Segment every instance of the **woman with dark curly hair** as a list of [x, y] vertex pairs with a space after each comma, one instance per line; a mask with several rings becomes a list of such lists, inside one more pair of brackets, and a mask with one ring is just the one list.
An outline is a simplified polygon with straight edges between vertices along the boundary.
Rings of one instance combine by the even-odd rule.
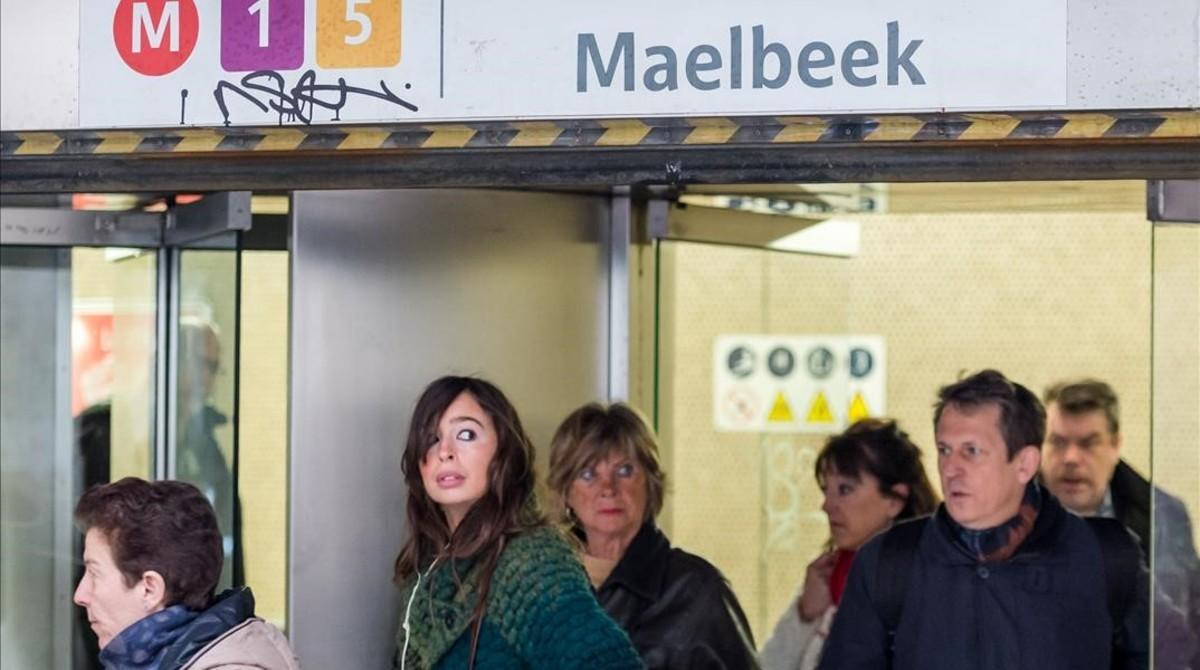
[[408, 488], [407, 518], [410, 534], [395, 564], [395, 578], [401, 587], [403, 608], [394, 666], [405, 670], [420, 668], [638, 668], [642, 667], [627, 637], [600, 608], [588, 587], [586, 576], [565, 538], [546, 523], [534, 499], [534, 450], [512, 405], [494, 385], [473, 377], [442, 377], [429, 385], [416, 404], [401, 465]]
[[892, 420], [866, 419], [856, 423], [844, 432], [829, 439], [815, 460], [814, 475], [824, 494], [822, 509], [828, 517], [830, 536], [824, 552], [809, 564], [803, 586], [793, 605], [786, 610], [762, 650], [760, 660], [765, 670], [810, 670], [817, 667], [823, 644], [836, 612], [855, 552], [873, 536], [889, 527], [896, 521], [931, 514], [937, 505], [937, 499], [925, 472], [919, 449]]

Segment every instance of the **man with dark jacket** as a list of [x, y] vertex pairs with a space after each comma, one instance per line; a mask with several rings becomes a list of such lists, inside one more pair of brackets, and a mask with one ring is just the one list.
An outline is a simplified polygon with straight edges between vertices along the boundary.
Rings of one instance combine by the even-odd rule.
[[[1037, 396], [993, 370], [985, 370], [941, 389], [934, 417], [939, 472], [945, 500], [932, 517], [896, 527], [867, 543], [857, 555], [819, 667], [825, 670], [894, 667], [900, 669], [1089, 670], [1148, 667], [1146, 591], [1135, 587], [1120, 612], [1110, 607], [1106, 575], [1108, 549], [1137, 557], [1136, 541], [1112, 521], [1095, 528], [1066, 511], [1054, 496], [1036, 483], [1046, 416]], [[908, 569], [900, 578], [904, 584], [898, 616], [891, 626], [885, 585], [896, 581], [896, 561], [880, 559], [890, 535], [918, 530]], [[1102, 545], [1101, 529], [1111, 545]]]
[[1047, 390], [1044, 397], [1047, 411], [1047, 432], [1043, 455], [1042, 476], [1046, 485], [1070, 510], [1082, 516], [1097, 516], [1117, 519], [1138, 536], [1143, 553], [1150, 557], [1152, 512], [1158, 529], [1154, 536], [1155, 612], [1155, 646], [1157, 666], [1200, 670], [1200, 567], [1189, 516], [1181, 501], [1151, 484], [1120, 458], [1121, 444], [1118, 397], [1108, 384], [1092, 379], [1057, 383]]

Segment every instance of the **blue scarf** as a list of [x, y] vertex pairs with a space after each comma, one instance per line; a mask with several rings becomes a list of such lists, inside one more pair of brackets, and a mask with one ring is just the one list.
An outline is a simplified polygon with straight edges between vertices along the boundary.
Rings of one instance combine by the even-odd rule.
[[187, 609], [184, 605], [174, 605], [139, 620], [114, 637], [100, 653], [100, 660], [106, 670], [158, 670], [167, 651], [186, 631], [190, 623], [198, 616], [199, 612]]
[[174, 605], [143, 618], [120, 632], [100, 653], [100, 661], [106, 670], [170, 670], [181, 666], [197, 652], [235, 626], [253, 616], [254, 604], [253, 595], [247, 587], [223, 592], [208, 609], [201, 611], [189, 610], [183, 605]]

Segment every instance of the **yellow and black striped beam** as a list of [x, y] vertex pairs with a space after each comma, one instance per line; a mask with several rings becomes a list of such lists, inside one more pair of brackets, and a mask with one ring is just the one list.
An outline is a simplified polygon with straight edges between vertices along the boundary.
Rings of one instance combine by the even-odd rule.
[[796, 144], [1023, 142], [1072, 142], [1086, 140], [1200, 139], [1200, 110], [1058, 113], [733, 117], [628, 119], [435, 124], [331, 125], [207, 128], [163, 128], [132, 130], [89, 130], [0, 132], [0, 156], [7, 158], [25, 157], [175, 154], [179, 155], [280, 152], [537, 148], [736, 146], [774, 146]]

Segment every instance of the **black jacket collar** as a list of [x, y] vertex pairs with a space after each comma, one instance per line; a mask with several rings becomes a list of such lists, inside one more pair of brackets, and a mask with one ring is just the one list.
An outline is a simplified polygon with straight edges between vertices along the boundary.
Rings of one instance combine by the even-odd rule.
[[1149, 545], [1151, 510], [1151, 484], [1122, 460], [1118, 462], [1110, 483], [1110, 489], [1115, 517], [1138, 536], [1145, 556], [1149, 556]]
[[652, 521], [647, 521], [640, 529], [612, 572], [598, 590], [600, 592], [619, 586], [629, 590], [639, 597], [648, 600], [656, 600], [663, 587], [669, 563], [670, 544], [667, 538]]

